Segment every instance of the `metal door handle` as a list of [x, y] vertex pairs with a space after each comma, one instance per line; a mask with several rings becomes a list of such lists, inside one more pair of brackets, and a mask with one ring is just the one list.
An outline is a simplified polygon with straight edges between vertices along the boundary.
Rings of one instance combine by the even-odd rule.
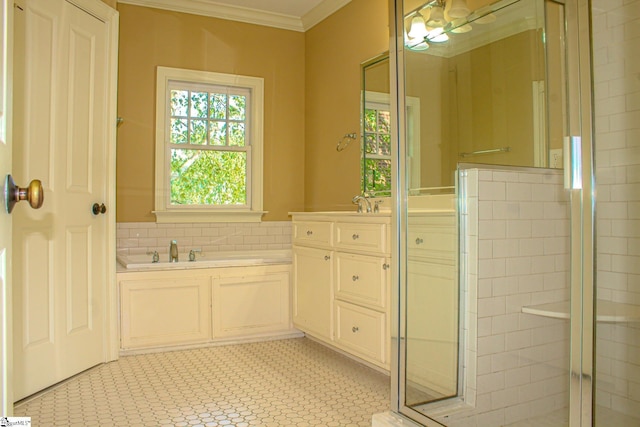
[[94, 203], [92, 206], [92, 213], [95, 215], [101, 214], [105, 214], [107, 209], [106, 208], [105, 204], [103, 202], [102, 204]]
[[44, 194], [42, 185], [40, 180], [32, 180], [26, 188], [21, 188], [16, 185], [11, 175], [10, 174], [6, 176], [5, 183], [5, 206], [7, 213], [11, 213], [16, 203], [20, 201], [27, 200], [29, 201], [29, 205], [34, 209], [38, 209], [42, 207], [44, 199]]

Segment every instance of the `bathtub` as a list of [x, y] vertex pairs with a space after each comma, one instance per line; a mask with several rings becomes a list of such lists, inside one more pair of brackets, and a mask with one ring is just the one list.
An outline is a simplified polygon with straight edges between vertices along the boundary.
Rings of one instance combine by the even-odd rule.
[[125, 270], [170, 270], [212, 268], [219, 267], [237, 267], [263, 265], [291, 264], [291, 250], [254, 250], [252, 251], [240, 251], [218, 252], [198, 253], [195, 261], [189, 261], [189, 253], [183, 253], [179, 254], [179, 261], [171, 263], [168, 260], [169, 255], [166, 253], [160, 254], [160, 261], [156, 263], [152, 262], [152, 255], [143, 254], [129, 255], [117, 255], [117, 261]]

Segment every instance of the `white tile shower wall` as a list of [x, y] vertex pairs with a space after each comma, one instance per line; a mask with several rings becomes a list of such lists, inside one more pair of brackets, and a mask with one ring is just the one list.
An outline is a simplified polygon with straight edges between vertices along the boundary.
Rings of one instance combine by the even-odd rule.
[[200, 249], [204, 252], [281, 249], [291, 249], [291, 223], [287, 221], [271, 221], [258, 223], [227, 223], [193, 224], [178, 223], [170, 224], [159, 224], [146, 222], [122, 223], [117, 223], [117, 249], [120, 254], [143, 254], [149, 251], [157, 251], [162, 254], [168, 253], [171, 240], [177, 240], [180, 251], [185, 252], [191, 249]]
[[[640, 42], [640, 0], [593, 0], [593, 48], [595, 103], [595, 128], [597, 199], [597, 292], [598, 299], [640, 305], [640, 59], [637, 53]], [[632, 323], [598, 323], [596, 331], [596, 404], [630, 415], [640, 417], [640, 325]]]
[[448, 417], [446, 424], [453, 427], [464, 426], [491, 427], [508, 424], [566, 407], [568, 403], [567, 377], [569, 332], [567, 321], [521, 313], [523, 306], [568, 300], [568, 268], [569, 210], [560, 172], [550, 170], [526, 171], [471, 169], [463, 172], [460, 183], [466, 194], [461, 210], [461, 219], [467, 230], [462, 247], [462, 269], [466, 282], [464, 293], [468, 314], [465, 326], [467, 349], [465, 356], [465, 402], [476, 407], [471, 411], [463, 411]]

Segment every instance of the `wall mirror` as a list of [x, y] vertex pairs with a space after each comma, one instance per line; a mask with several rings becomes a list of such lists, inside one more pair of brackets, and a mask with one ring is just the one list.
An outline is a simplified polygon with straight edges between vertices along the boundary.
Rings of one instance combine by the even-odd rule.
[[[406, 128], [409, 147], [421, 147], [417, 155], [421, 157], [419, 182], [412, 180], [410, 187], [415, 193], [453, 190], [455, 169], [458, 163], [478, 163], [536, 167], [562, 167], [563, 110], [561, 38], [559, 8], [554, 2], [519, 0], [470, 0], [464, 1], [405, 1], [405, 87], [408, 106], [412, 102], [419, 104], [419, 120], [413, 129]], [[465, 10], [451, 9], [464, 4]]]
[[361, 64], [361, 193], [373, 196], [390, 196], [391, 188], [391, 154], [389, 68], [389, 60], [388, 53], [384, 53]]
[[[361, 64], [361, 187], [362, 193], [375, 197], [389, 197], [391, 193], [391, 159], [392, 155], [390, 115], [389, 74], [389, 56], [387, 52], [373, 58]], [[408, 97], [407, 102], [406, 119], [412, 136], [411, 141], [415, 141], [415, 146], [410, 147], [410, 157], [407, 163], [409, 179], [418, 186], [420, 179], [420, 157], [419, 134], [420, 100], [415, 97]]]

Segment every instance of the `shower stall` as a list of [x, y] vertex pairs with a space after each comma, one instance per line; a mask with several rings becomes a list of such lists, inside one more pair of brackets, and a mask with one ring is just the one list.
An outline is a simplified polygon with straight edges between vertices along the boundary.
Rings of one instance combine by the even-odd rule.
[[[393, 0], [392, 4], [391, 92], [398, 145], [393, 164], [395, 207], [393, 221], [397, 234], [393, 251], [398, 261], [392, 332], [392, 415], [407, 424], [486, 427], [507, 426], [640, 426], [640, 56], [640, 0]], [[408, 101], [419, 106], [418, 133], [406, 121]]]

